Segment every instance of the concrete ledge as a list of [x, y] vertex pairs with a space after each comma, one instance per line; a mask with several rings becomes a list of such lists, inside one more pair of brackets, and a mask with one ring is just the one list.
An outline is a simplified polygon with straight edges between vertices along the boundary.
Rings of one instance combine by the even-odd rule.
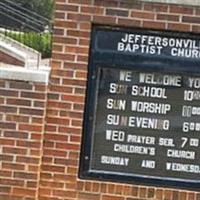
[[147, 2], [151, 2], [162, 3], [177, 4], [183, 5], [196, 6], [200, 6], [200, 0], [142, 0], [140, 1]]
[[21, 81], [38, 82], [48, 84], [49, 80], [50, 69], [49, 68], [41, 69], [33, 70], [20, 67], [11, 66], [9, 65], [5, 66], [5, 64], [2, 65], [4, 65], [3, 67], [0, 63], [0, 79], [15, 80]]

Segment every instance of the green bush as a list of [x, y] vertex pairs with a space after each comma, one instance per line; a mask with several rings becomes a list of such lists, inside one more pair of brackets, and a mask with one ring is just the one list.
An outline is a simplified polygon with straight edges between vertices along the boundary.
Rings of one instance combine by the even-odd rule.
[[10, 37], [15, 40], [20, 42], [27, 46], [36, 50], [40, 52], [41, 53], [43, 58], [49, 58], [51, 57], [52, 41], [51, 42], [52, 37], [50, 33], [37, 33], [33, 32], [21, 33], [9, 31], [8, 31], [4, 33], [6, 34], [5, 35]]

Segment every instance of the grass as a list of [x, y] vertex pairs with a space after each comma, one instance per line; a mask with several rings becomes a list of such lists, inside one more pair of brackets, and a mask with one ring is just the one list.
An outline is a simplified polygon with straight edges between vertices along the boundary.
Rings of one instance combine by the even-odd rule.
[[38, 51], [41, 53], [43, 58], [50, 58], [51, 56], [52, 44], [52, 40], [51, 42], [52, 37], [50, 33], [41, 33], [29, 32], [25, 33], [21, 32], [5, 31], [4, 34], [9, 37], [19, 42], [24, 44], [25, 45]]

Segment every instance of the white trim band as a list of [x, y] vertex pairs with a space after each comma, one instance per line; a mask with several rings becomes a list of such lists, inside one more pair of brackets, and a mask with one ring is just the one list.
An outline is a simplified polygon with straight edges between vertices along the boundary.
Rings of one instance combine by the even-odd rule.
[[200, 6], [200, 0], [142, 0], [140, 1], [147, 2], [152, 2], [161, 3], [176, 4], [183, 5], [196, 6]]
[[0, 79], [16, 80], [21, 81], [37, 82], [44, 83], [47, 85], [49, 81], [50, 68], [43, 70], [45, 69], [41, 69], [33, 70], [20, 67], [16, 67], [8, 65], [7, 66], [7, 67], [0, 65]]

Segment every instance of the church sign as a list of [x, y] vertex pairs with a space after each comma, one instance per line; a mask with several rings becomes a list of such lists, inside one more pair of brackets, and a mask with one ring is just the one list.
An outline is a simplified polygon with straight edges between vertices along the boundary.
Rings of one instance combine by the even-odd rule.
[[200, 135], [200, 41], [198, 35], [176, 32], [167, 32], [139, 29], [111, 28], [95, 26], [92, 32], [88, 77], [87, 93], [84, 119], [83, 136], [79, 177], [84, 178], [151, 185], [168, 186], [198, 190], [200, 187]]

